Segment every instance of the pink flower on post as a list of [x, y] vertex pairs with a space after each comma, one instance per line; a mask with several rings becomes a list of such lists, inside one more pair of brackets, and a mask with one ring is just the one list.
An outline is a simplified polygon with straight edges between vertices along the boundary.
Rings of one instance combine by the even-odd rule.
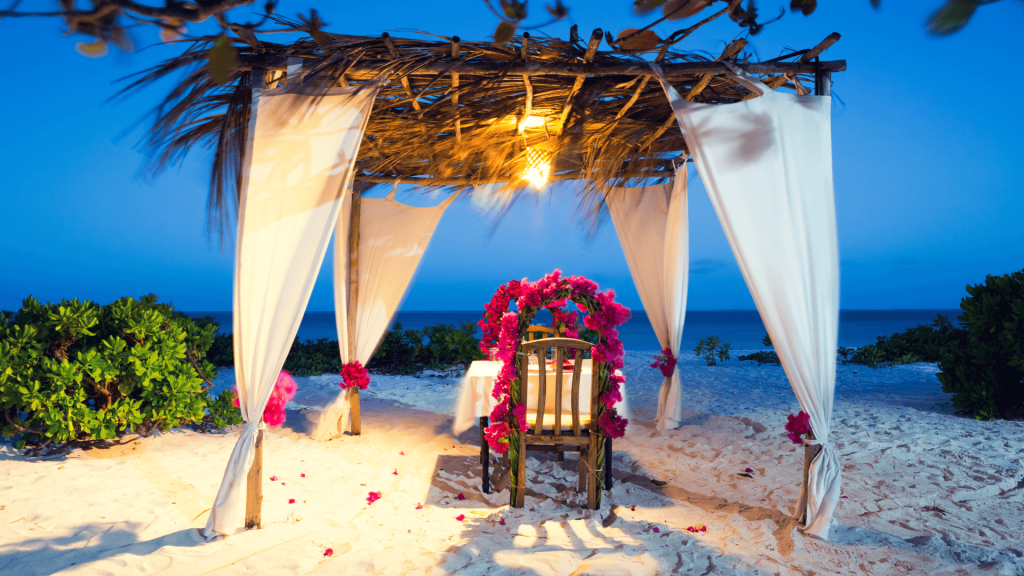
[[655, 362], [651, 364], [651, 368], [659, 368], [665, 378], [670, 377], [677, 364], [677, 360], [674, 356], [670, 348], [666, 348], [662, 350], [661, 354], [655, 356]]
[[357, 387], [361, 390], [366, 390], [370, 382], [369, 374], [359, 361], [355, 361], [344, 364], [341, 371], [342, 380], [338, 385], [343, 389]]
[[[284, 423], [286, 418], [285, 408], [288, 403], [295, 395], [297, 390], [297, 386], [293, 379], [287, 371], [282, 370], [278, 376], [264, 412], [263, 417], [264, 422], [270, 427], [277, 427]], [[236, 386], [233, 403], [235, 407], [240, 407], [238, 396], [238, 390]]]
[[812, 431], [808, 414], [802, 411], [795, 416], [791, 414], [788, 417], [788, 422], [785, 427], [788, 432], [789, 439], [795, 444], [803, 444], [803, 435]]

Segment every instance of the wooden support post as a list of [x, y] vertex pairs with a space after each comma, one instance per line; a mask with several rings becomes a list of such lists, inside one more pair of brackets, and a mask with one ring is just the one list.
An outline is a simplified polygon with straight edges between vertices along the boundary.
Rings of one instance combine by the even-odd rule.
[[[565, 125], [567, 121], [572, 108], [572, 102], [576, 95], [579, 91], [585, 79], [583, 76], [578, 76], [575, 80], [562, 111], [557, 129], [557, 134], [561, 134], [564, 130]], [[598, 47], [603, 37], [603, 31], [596, 28], [593, 32], [587, 48], [584, 54], [584, 62], [588, 64], [592, 62]]]
[[[452, 72], [452, 87], [453, 91], [452, 100], [452, 108], [455, 119], [455, 129], [456, 143], [461, 145], [461, 122], [459, 118], [459, 96], [458, 91], [460, 78], [458, 72]], [[453, 36], [451, 42], [451, 57], [453, 61], [459, 59], [460, 47], [460, 38], [457, 36]]]
[[816, 73], [815, 84], [815, 94], [821, 96], [830, 96], [831, 92], [831, 72], [827, 71], [820, 71]]
[[613, 452], [612, 445], [612, 437], [606, 437], [604, 441], [605, 443], [604, 474], [604, 490], [612, 490], [612, 456]]
[[[350, 361], [355, 361], [356, 347], [356, 324], [359, 276], [359, 241], [361, 194], [361, 183], [353, 182], [350, 219], [349, 248], [349, 279], [347, 319], [348, 325], [348, 345]], [[361, 435], [361, 414], [358, 387], [349, 388], [349, 394], [351, 421], [351, 432], [353, 436]]]
[[263, 458], [263, 449], [264, 429], [259, 429], [255, 445], [255, 458], [247, 476], [247, 489], [246, 500], [245, 529], [261, 529], [261, 521]]
[[[798, 516], [798, 523], [801, 525], [806, 525], [806, 504], [809, 494], [808, 490], [809, 482], [809, 470], [813, 459], [822, 449], [820, 445], [811, 445], [805, 444], [805, 449], [804, 454], [805, 458], [803, 470], [802, 485], [802, 489], [803, 497], [798, 504], [800, 508], [797, 512]], [[813, 432], [809, 431], [806, 436], [809, 439], [815, 439]]]

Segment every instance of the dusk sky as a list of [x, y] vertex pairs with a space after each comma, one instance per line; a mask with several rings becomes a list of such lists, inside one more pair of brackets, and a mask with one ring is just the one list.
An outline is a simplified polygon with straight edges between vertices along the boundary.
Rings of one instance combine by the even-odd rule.
[[[1004, 274], [1024, 268], [1024, 168], [1019, 105], [1024, 79], [1002, 60], [1015, 54], [1024, 19], [1024, 4], [1009, 1], [981, 7], [966, 29], [946, 39], [928, 36], [923, 23], [941, 1], [887, 2], [876, 12], [866, 0], [822, 0], [812, 17], [788, 14], [750, 41], [755, 60], [771, 58], [788, 49], [810, 48], [834, 30], [843, 37], [823, 58], [848, 60], [848, 71], [833, 75], [833, 158], [841, 269], [841, 309], [957, 308], [966, 284], [983, 283], [986, 274]], [[179, 53], [182, 47], [159, 46], [93, 60], [78, 55], [58, 20], [0, 20], [5, 50], [23, 63], [11, 66], [0, 99], [4, 127], [0, 205], [0, 309], [16, 310], [28, 294], [45, 301], [85, 297], [104, 304], [122, 296], [155, 293], [184, 310], [230, 310], [234, 247], [224, 249], [205, 233], [210, 151], [195, 151], [182, 165], [147, 179], [144, 154], [137, 145], [152, 119], [145, 116], [169, 88], [168, 82], [128, 99], [107, 102], [120, 86], [111, 82]], [[480, 309], [497, 287], [508, 279], [535, 278], [555, 268], [593, 278], [604, 288], [614, 288], [628, 307], [641, 306], [609, 219], [592, 234], [575, 217], [575, 192], [556, 186], [546, 194], [521, 200], [500, 223], [463, 198], [451, 206], [441, 222], [404, 305], [405, 310]], [[287, 17], [316, 6], [331, 33], [408, 35], [413, 29], [486, 41], [497, 22], [482, 0], [433, 2], [322, 2], [284, 0], [278, 10]], [[691, 163], [690, 202], [691, 269], [688, 309], [753, 309], [753, 303], [697, 173]], [[631, 15], [632, 0], [567, 0], [572, 19], [537, 32], [565, 38], [574, 22], [585, 38], [596, 26], [616, 31], [652, 20]], [[677, 46], [677, 50], [718, 53], [741, 29], [722, 18]], [[332, 270], [327, 257], [308, 309], [332, 310]], [[398, 200], [429, 205], [441, 200], [404, 189]], [[140, 49], [156, 41], [156, 29], [132, 29]], [[775, 14], [784, 2], [759, 1], [762, 15]], [[543, 20], [543, 2], [530, 0], [534, 23]], [[27, 2], [22, 9], [50, 9], [48, 2]], [[656, 26], [662, 37], [684, 26]], [[193, 27], [192, 32], [214, 30], [207, 24]], [[523, 245], [549, 247], [524, 251]]]

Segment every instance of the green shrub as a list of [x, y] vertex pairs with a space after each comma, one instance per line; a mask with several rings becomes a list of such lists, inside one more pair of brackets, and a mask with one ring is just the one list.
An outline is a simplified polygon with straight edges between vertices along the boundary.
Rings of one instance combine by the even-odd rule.
[[[440, 371], [466, 365], [485, 356], [478, 350], [479, 340], [475, 335], [478, 326], [471, 322], [464, 322], [459, 328], [449, 325], [437, 325], [418, 330], [405, 330], [401, 323], [396, 323], [385, 335], [376, 351], [367, 364], [367, 369], [375, 373], [392, 374], [412, 374], [428, 368]], [[341, 373], [341, 363], [337, 340], [322, 339], [301, 341], [296, 337], [283, 368], [295, 376], [308, 376], [329, 373]], [[217, 366], [233, 366], [233, 352], [231, 335], [219, 335], [214, 338], [208, 357]]]
[[937, 376], [944, 392], [954, 394], [952, 401], [957, 409], [981, 419], [1018, 415], [1024, 407], [1024, 271], [1001, 276], [987, 276], [984, 285], [966, 286], [969, 297], [963, 298], [960, 306], [963, 312], [958, 319], [964, 327], [965, 336], [959, 346], [949, 347], [942, 356]]
[[[738, 357], [738, 360], [743, 361], [755, 361], [759, 365], [771, 363], [771, 364], [780, 365], [780, 360], [777, 354], [774, 350], [768, 350], [766, 351], [760, 351]], [[767, 347], [773, 346], [770, 335], [766, 334], [762, 341], [763, 345]]]
[[[944, 352], [951, 347], [958, 346], [964, 335], [963, 329], [953, 327], [947, 316], [938, 313], [931, 326], [921, 325], [891, 336], [878, 336], [875, 344], [864, 346], [854, 352], [848, 361], [850, 363], [866, 365], [872, 368], [919, 362], [937, 362], [942, 359]], [[838, 352], [845, 357], [850, 351], [841, 348]]]
[[716, 359], [724, 362], [730, 358], [729, 351], [731, 347], [729, 343], [722, 343], [718, 337], [713, 336], [699, 340], [695, 350], [695, 355], [699, 357], [703, 356], [707, 366], [713, 366], [717, 364]]
[[203, 357], [212, 344], [217, 325], [209, 318], [191, 319], [166, 304], [157, 304], [154, 294], [139, 299], [123, 298], [106, 306], [75, 300], [43, 305], [30, 296], [15, 317], [5, 314], [0, 317], [0, 410], [4, 415], [0, 430], [4, 437], [16, 437], [15, 448], [61, 445], [114, 438], [132, 430], [142, 435], [187, 424], [240, 424], [240, 412], [230, 405], [232, 391], [227, 391], [213, 401], [207, 391], [216, 368]]

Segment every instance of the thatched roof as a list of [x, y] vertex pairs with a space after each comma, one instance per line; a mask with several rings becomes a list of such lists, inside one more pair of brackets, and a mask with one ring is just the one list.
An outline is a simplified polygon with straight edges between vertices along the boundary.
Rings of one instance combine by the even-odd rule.
[[[522, 175], [533, 157], [551, 156], [551, 180], [580, 179], [586, 187], [602, 181], [620, 185], [628, 178], [668, 177], [672, 160], [687, 154], [685, 141], [677, 128], [668, 103], [645, 58], [621, 50], [601, 51], [602, 32], [596, 29], [586, 45], [573, 35], [569, 41], [524, 35], [502, 45], [440, 37], [427, 40], [336, 35], [310, 28], [310, 37], [288, 45], [235, 41], [239, 56], [225, 84], [215, 84], [205, 63], [216, 38], [203, 38], [180, 56], [148, 71], [131, 86], [146, 84], [181, 70], [185, 76], [161, 106], [149, 143], [160, 165], [174, 161], [197, 143], [216, 147], [209, 207], [221, 215], [237, 197], [252, 86], [283, 84], [289, 58], [302, 58], [305, 82], [321, 85], [359, 85], [383, 77], [391, 82], [379, 91], [357, 160], [359, 181], [376, 183], [396, 181], [427, 186], [465, 186], [504, 183], [499, 191], [512, 195], [526, 188]], [[718, 60], [724, 59], [762, 77], [769, 86], [813, 86], [830, 72], [845, 70], [845, 61], [819, 62], [817, 55], [839, 38], [835, 33], [815, 48], [787, 53], [766, 62], [752, 63], [742, 51], [747, 41], [733, 41], [717, 59], [700, 54], [654, 51], [670, 82], [689, 100], [719, 104], [738, 102], [752, 94], [736, 83]]]

